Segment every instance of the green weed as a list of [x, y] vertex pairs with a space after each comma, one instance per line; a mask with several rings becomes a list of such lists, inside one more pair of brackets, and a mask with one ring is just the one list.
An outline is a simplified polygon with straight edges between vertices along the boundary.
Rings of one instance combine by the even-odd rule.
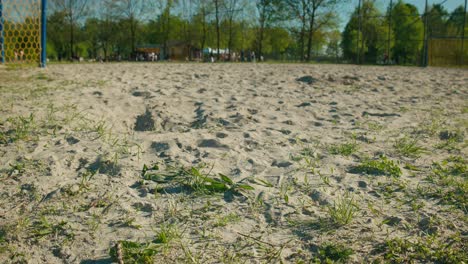
[[384, 259], [393, 263], [414, 263], [418, 262], [425, 263], [463, 263], [468, 257], [466, 245], [466, 238], [457, 238], [449, 239], [452, 241], [443, 241], [434, 235], [433, 235], [422, 238], [418, 238], [414, 242], [406, 239], [398, 238], [387, 240], [384, 244], [380, 246], [379, 251], [382, 251]]
[[330, 154], [335, 155], [349, 156], [356, 152], [358, 149], [358, 145], [355, 140], [354, 142], [350, 142], [341, 144], [334, 144], [329, 147], [329, 149], [328, 149]]
[[226, 175], [220, 173], [217, 178], [211, 177], [210, 172], [206, 173], [202, 170], [206, 166], [202, 164], [198, 167], [194, 167], [186, 168], [182, 167], [166, 166], [165, 170], [160, 169], [159, 165], [154, 165], [151, 167], [144, 165], [142, 172], [142, 177], [146, 180], [151, 180], [162, 184], [166, 184], [172, 182], [178, 183], [190, 190], [196, 193], [201, 194], [228, 193], [239, 194], [244, 194], [244, 192], [254, 190], [252, 186], [244, 183], [243, 180], [236, 183]]
[[113, 261], [120, 263], [154, 263], [154, 257], [158, 252], [158, 245], [151, 243], [140, 243], [129, 241], [118, 241], [116, 246], [111, 248], [109, 253]]
[[402, 137], [404, 138], [397, 139], [395, 142], [394, 147], [397, 153], [398, 153], [406, 157], [413, 158], [417, 158], [427, 151], [426, 149], [418, 145], [418, 141], [415, 139], [411, 139], [407, 137]]
[[334, 244], [329, 243], [321, 246], [318, 251], [319, 259], [320, 263], [347, 263], [349, 259], [349, 258], [354, 252], [352, 249], [348, 248], [347, 249], [344, 245]]
[[228, 225], [230, 223], [235, 223], [240, 221], [241, 219], [239, 215], [234, 213], [230, 213], [228, 214], [223, 216], [217, 219], [214, 225], [216, 227], [224, 227]]
[[162, 244], [167, 244], [176, 239], [181, 239], [182, 235], [177, 226], [178, 225], [172, 224], [162, 224], [154, 242]]
[[64, 236], [69, 240], [74, 238], [74, 234], [70, 231], [70, 228], [67, 223], [68, 222], [62, 221], [56, 224], [50, 223], [44, 215], [39, 221], [33, 224], [33, 229], [31, 233], [35, 238], [52, 237]]
[[383, 175], [395, 177], [399, 177], [403, 174], [400, 168], [394, 161], [389, 159], [385, 156], [380, 156], [380, 159], [372, 160], [366, 159], [356, 166], [351, 168], [350, 173], [364, 173], [372, 175]]
[[344, 196], [340, 197], [334, 201], [333, 206], [328, 206], [328, 212], [333, 223], [339, 226], [345, 225], [351, 222], [358, 211], [358, 207], [356, 202], [353, 197], [346, 193]]
[[[34, 115], [30, 114], [27, 118], [22, 116], [8, 118], [5, 123], [1, 124], [0, 122], [0, 144], [4, 144], [13, 143], [19, 141], [28, 141], [33, 140], [37, 138], [37, 130], [36, 132], [37, 127], [35, 121]], [[6, 129], [2, 129], [3, 126]]]
[[468, 193], [468, 167], [467, 162], [464, 158], [457, 156], [452, 156], [439, 163], [433, 163], [432, 168], [432, 173], [428, 177], [429, 182], [433, 183], [434, 185], [425, 189], [421, 189], [422, 194], [428, 196], [441, 199], [441, 203], [454, 205], [462, 210], [466, 213], [468, 213], [468, 198], [466, 194]]

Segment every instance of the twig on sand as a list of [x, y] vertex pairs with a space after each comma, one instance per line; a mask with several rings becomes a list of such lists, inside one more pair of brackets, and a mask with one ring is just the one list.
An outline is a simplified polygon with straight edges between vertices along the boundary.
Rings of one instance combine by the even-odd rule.
[[124, 264], [124, 260], [123, 260], [124, 258], [123, 253], [122, 246], [121, 242], [117, 242], [116, 247], [116, 251], [117, 259], [119, 264]]
[[236, 232], [240, 235], [244, 237], [246, 237], [254, 240], [262, 244], [264, 244], [268, 245], [272, 247], [277, 247], [277, 245], [272, 244], [268, 242], [263, 241], [257, 238], [253, 237], [249, 235], [243, 234], [239, 232]]

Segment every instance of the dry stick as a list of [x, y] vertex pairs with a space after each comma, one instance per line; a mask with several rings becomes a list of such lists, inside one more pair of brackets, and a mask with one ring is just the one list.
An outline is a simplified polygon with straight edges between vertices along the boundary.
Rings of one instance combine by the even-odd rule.
[[243, 234], [239, 232], [236, 232], [240, 235], [254, 240], [260, 243], [268, 245], [272, 247], [277, 247], [277, 245], [272, 244], [268, 242], [263, 241], [257, 238], [253, 237], [249, 235]]
[[280, 252], [294, 239], [292, 239], [285, 243], [281, 246], [272, 244], [261, 240], [251, 236], [237, 232], [237, 234], [238, 234], [245, 237], [252, 239], [257, 242], [260, 243], [271, 246], [272, 247], [276, 249], [278, 247], [280, 248], [275, 252], [275, 257], [277, 257], [281, 254]]
[[117, 242], [116, 246], [116, 250], [118, 262], [120, 264], [124, 264], [124, 260], [122, 259], [124, 259], [122, 247], [121, 242]]

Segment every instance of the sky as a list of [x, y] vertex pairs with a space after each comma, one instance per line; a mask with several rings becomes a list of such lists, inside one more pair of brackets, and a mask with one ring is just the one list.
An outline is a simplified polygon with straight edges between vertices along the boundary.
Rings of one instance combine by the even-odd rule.
[[[351, 15], [351, 14], [358, 5], [358, 0], [350, 0], [347, 4], [343, 4], [338, 7], [338, 12], [342, 13], [341, 17], [340, 30], [343, 30]], [[448, 12], [452, 12], [455, 8], [461, 5], [464, 6], [466, 0], [428, 0], [428, 5], [443, 3], [443, 5]], [[420, 13], [424, 13], [425, 4], [425, 0], [402, 0], [406, 3], [409, 3], [414, 5], [419, 9]], [[390, 0], [376, 0], [377, 7], [383, 11], [389, 6]], [[393, 2], [397, 2], [399, 0], [393, 0]]]

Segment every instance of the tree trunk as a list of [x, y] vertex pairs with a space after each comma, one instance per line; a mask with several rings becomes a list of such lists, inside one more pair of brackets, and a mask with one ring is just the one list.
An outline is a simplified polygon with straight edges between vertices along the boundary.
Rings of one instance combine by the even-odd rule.
[[266, 19], [265, 15], [266, 9], [265, 3], [262, 7], [262, 11], [260, 15], [260, 26], [259, 39], [257, 55], [258, 57], [262, 56], [263, 43], [264, 33]]
[[300, 34], [300, 60], [303, 61], [305, 60], [305, 55], [304, 51], [305, 45], [305, 20], [302, 24], [302, 26]]
[[233, 34], [233, 28], [232, 26], [233, 20], [232, 16], [229, 20], [229, 38], [228, 43], [229, 57], [229, 61], [233, 60], [232, 59], [232, 50]]
[[73, 13], [71, 3], [70, 1], [70, 56], [73, 61], [74, 53], [74, 30], [73, 23], [74, 25]]
[[307, 62], [310, 62], [311, 58], [312, 48], [313, 35], [314, 31], [315, 13], [315, 8], [312, 12], [310, 20], [310, 25], [308, 37], [307, 52]]
[[215, 0], [216, 18], [216, 23], [217, 41], [217, 59], [219, 62], [220, 58], [220, 35], [219, 18], [219, 5], [218, 0]]
[[133, 55], [135, 55], [135, 47], [136, 29], [136, 22], [134, 18], [133, 19], [133, 15], [131, 18], [130, 16], [130, 22], [131, 44], [131, 50]]

